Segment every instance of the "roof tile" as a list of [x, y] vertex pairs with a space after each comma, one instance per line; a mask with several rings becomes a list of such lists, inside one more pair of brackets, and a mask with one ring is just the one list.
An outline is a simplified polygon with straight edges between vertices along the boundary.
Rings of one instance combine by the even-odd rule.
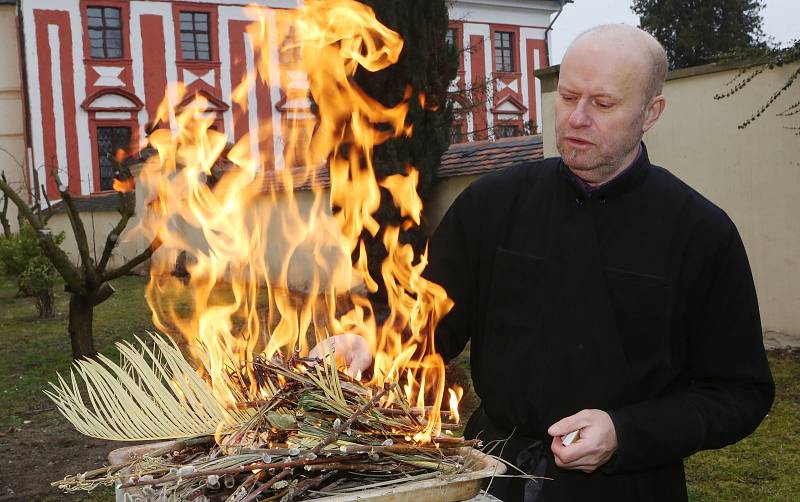
[[437, 174], [438, 178], [481, 174], [499, 170], [514, 164], [521, 162], [543, 158], [542, 143], [542, 135], [535, 135], [510, 138], [504, 138], [493, 142], [483, 141], [452, 145], [442, 157], [440, 166]]

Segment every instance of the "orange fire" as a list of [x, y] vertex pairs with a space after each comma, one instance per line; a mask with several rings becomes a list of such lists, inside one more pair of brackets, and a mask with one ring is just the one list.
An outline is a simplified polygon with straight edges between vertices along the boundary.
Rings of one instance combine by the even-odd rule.
[[120, 180], [114, 177], [112, 185], [113, 190], [124, 193], [132, 192], [135, 188], [135, 178], [128, 178], [124, 180]]
[[[229, 146], [226, 135], [211, 128], [214, 117], [206, 115], [204, 98], [198, 94], [192, 105], [177, 111], [162, 103], [158, 119], [172, 128], [156, 130], [148, 139], [157, 152], [140, 172], [139, 185], [149, 206], [141, 225], [146, 236], [162, 243], [152, 260], [151, 279], [146, 294], [156, 325], [164, 331], [182, 333], [194, 358], [210, 380], [219, 399], [228, 404], [265, 396], [249, 372], [254, 357], [297, 352], [304, 356], [316, 343], [335, 334], [354, 333], [366, 339], [375, 361], [370, 383], [401, 382], [409, 399], [427, 418], [428, 429], [413, 439], [427, 441], [440, 433], [440, 411], [445, 391], [444, 365], [433, 344], [433, 329], [453, 304], [442, 287], [421, 277], [428, 260], [400, 241], [401, 227], [380, 228], [374, 216], [380, 202], [380, 187], [388, 191], [404, 219], [403, 230], [419, 225], [422, 204], [416, 191], [418, 171], [407, 165], [405, 174], [376, 180], [372, 162], [372, 148], [392, 138], [412, 135], [412, 128], [406, 124], [410, 87], [401, 103], [388, 108], [364, 93], [351, 79], [359, 67], [375, 72], [396, 62], [404, 44], [399, 35], [379, 23], [369, 7], [351, 0], [312, 0], [295, 10], [274, 10], [251, 6], [248, 10], [254, 20], [248, 31], [257, 57], [256, 69], [235, 88], [231, 97], [245, 110], [249, 91], [258, 79], [281, 89], [288, 102], [308, 103], [307, 113], [296, 113], [282, 119], [283, 155], [281, 159], [251, 145], [273, 135], [269, 125], [263, 125]], [[382, 230], [382, 242], [389, 255], [379, 267], [388, 295], [389, 317], [379, 322], [367, 293], [377, 291], [376, 277], [370, 276], [363, 232], [376, 236]], [[247, 396], [228, 383], [231, 369], [251, 385]], [[181, 102], [186, 90], [176, 85], [167, 90], [172, 102]], [[318, 178], [326, 167], [329, 171], [329, 191]], [[311, 185], [312, 191], [296, 191], [300, 185]], [[177, 261], [183, 273], [174, 274]], [[311, 99], [318, 113], [312, 113]]]

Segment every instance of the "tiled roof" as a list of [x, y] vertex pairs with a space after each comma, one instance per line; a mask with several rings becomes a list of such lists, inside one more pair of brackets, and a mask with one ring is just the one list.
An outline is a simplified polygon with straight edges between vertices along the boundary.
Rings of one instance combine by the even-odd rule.
[[303, 166], [291, 168], [287, 172], [283, 171], [267, 171], [264, 175], [262, 187], [262, 192], [283, 191], [283, 177], [289, 174], [292, 179], [292, 185], [295, 190], [310, 190], [312, 186], [312, 171], [316, 178], [317, 186], [324, 187], [330, 187], [330, 182], [329, 171], [327, 165], [321, 165], [310, 170]]
[[[543, 158], [541, 135], [526, 136], [500, 139], [492, 142], [488, 141], [475, 142], [452, 145], [442, 156], [437, 178], [443, 178], [480, 174], [496, 171], [520, 162], [539, 159]], [[289, 169], [295, 190], [310, 190], [311, 184], [307, 170], [302, 167]], [[281, 191], [283, 171], [270, 171], [265, 174], [262, 190], [266, 192], [273, 190]], [[326, 166], [319, 166], [316, 172], [317, 179], [319, 186], [326, 187], [330, 185], [329, 171]]]
[[[119, 194], [116, 192], [111, 192], [107, 193], [102, 193], [85, 196], [72, 196], [74, 204], [79, 212], [86, 212], [117, 211], [119, 208]], [[53, 204], [52, 211], [55, 213], [67, 212], [63, 200]]]
[[437, 176], [439, 178], [480, 174], [496, 171], [520, 162], [539, 159], [543, 158], [542, 135], [526, 136], [500, 139], [492, 142], [488, 141], [473, 142], [453, 145], [443, 154]]

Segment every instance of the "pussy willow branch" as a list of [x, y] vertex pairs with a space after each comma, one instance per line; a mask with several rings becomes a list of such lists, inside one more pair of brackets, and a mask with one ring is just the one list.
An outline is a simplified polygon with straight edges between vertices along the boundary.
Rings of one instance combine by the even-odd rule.
[[333, 442], [357, 420], [362, 415], [377, 405], [379, 401], [398, 385], [395, 383], [385, 387], [384, 389], [374, 395], [372, 399], [356, 411], [349, 419], [342, 423], [337, 427], [310, 451], [314, 454], [319, 454], [323, 448]]
[[242, 500], [242, 502], [251, 502], [257, 499], [259, 495], [270, 488], [276, 483], [282, 479], [288, 476], [292, 473], [292, 468], [285, 468], [279, 473], [274, 476], [260, 487], [249, 495], [249, 496]]
[[[372, 399], [357, 410], [349, 419], [335, 427], [333, 431], [319, 442], [310, 452], [315, 455], [320, 453], [324, 447], [335, 441], [338, 437], [354, 423], [357, 418], [377, 405], [381, 398], [396, 387], [396, 384], [392, 384], [374, 395]], [[244, 499], [242, 502], [250, 502], [256, 500], [260, 494], [267, 490], [279, 480], [291, 474], [291, 466], [286, 468]], [[329, 459], [324, 459], [328, 461], [322, 463], [334, 463]]]
[[295, 489], [289, 493], [285, 501], [288, 502], [301, 495], [310, 489], [318, 487], [320, 485], [335, 474], [335, 470], [310, 479], [307, 479], [299, 483]]
[[340, 456], [311, 459], [301, 459], [292, 461], [268, 463], [259, 462], [227, 468], [218, 469], [198, 470], [182, 476], [173, 475], [151, 480], [143, 480], [139, 479], [135, 481], [122, 484], [122, 488], [147, 485], [158, 485], [172, 482], [180, 480], [184, 480], [213, 475], [223, 476], [227, 474], [238, 474], [255, 470], [277, 469], [279, 468], [290, 469], [293, 467], [337, 462], [348, 458], [352, 459], [354, 456]]
[[350, 445], [342, 446], [340, 450], [344, 453], [383, 453], [406, 454], [426, 454], [450, 456], [459, 454], [459, 448], [445, 448], [441, 449], [432, 446], [402, 445], [375, 446], [361, 445]]

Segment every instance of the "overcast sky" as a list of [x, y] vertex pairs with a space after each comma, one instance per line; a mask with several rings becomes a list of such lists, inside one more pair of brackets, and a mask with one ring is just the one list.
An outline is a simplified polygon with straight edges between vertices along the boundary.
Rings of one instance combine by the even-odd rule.
[[[613, 23], [623, 23], [638, 27], [638, 17], [630, 10], [631, 0], [575, 0], [574, 4], [567, 4], [555, 23], [553, 27], [552, 38], [552, 50], [551, 65], [560, 64], [564, 51], [574, 37], [587, 29], [600, 24]], [[800, 0], [766, 0], [766, 6], [762, 12], [763, 21], [763, 28], [766, 35], [774, 37], [776, 41], [784, 44], [800, 37]]]

